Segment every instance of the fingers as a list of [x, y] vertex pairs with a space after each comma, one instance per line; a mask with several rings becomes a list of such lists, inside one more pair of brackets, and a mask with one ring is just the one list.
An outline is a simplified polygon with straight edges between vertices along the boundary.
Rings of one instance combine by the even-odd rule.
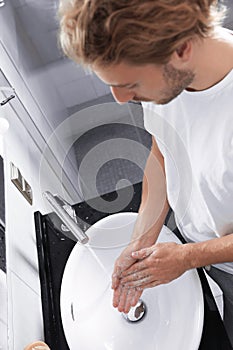
[[143, 285], [143, 287], [138, 287], [138, 290], [143, 289], [143, 290], [148, 288], [152, 288], [158, 286], [162, 284], [168, 283], [168, 281], [153, 281], [153, 282]]
[[142, 293], [142, 290], [132, 289], [126, 288], [120, 285], [114, 292], [113, 301], [113, 306], [119, 309], [117, 310], [120, 312], [128, 313], [131, 307], [135, 306], [137, 303]]
[[122, 301], [123, 308], [122, 309], [122, 310], [124, 313], [128, 313], [131, 307], [131, 306], [135, 306], [133, 304], [134, 292], [136, 292], [132, 289], [128, 289], [128, 291], [127, 296], [124, 303], [124, 306]]
[[113, 305], [116, 309], [118, 306], [120, 301], [122, 289], [122, 286], [120, 285], [114, 290], [113, 297]]
[[150, 270], [142, 270], [142, 271], [134, 273], [128, 276], [121, 279], [120, 281], [121, 285], [123, 285], [128, 288], [133, 287], [143, 286], [155, 280], [154, 276], [150, 273]]
[[143, 259], [147, 257], [152, 254], [154, 250], [154, 246], [152, 246], [150, 247], [141, 249], [141, 250], [136, 251], [132, 252], [131, 256], [135, 259]]
[[120, 278], [125, 278], [123, 277], [129, 276], [133, 274], [137, 273], [142, 270], [148, 269], [148, 262], [146, 260], [142, 260], [142, 261], [135, 262], [135, 264], [134, 264], [126, 270], [121, 273]]
[[131, 306], [136, 306], [137, 303], [143, 292], [143, 289], [134, 289], [134, 295], [132, 301]]
[[[130, 297], [129, 299], [128, 296], [129, 293], [129, 298], [130, 296], [129, 289], [127, 289], [123, 287], [122, 288], [119, 301], [118, 307], [118, 311], [123, 312], [125, 312], [125, 305], [128, 304], [126, 305], [130, 304]], [[128, 298], [128, 300], [126, 299]]]
[[129, 274], [128, 270], [131, 271], [131, 268], [126, 269], [128, 268], [126, 266], [125, 270], [121, 268], [123, 267], [121, 266], [116, 266], [114, 269], [112, 276], [112, 289], [116, 289], [119, 285], [120, 281], [122, 277], [122, 276], [127, 275]]
[[121, 271], [119, 267], [115, 267], [115, 268], [112, 275], [112, 289], [116, 289], [118, 287], [120, 280]]
[[132, 258], [131, 253], [127, 252], [123, 252], [116, 261], [115, 263], [113, 272], [112, 277], [112, 288], [115, 289], [118, 287], [122, 272], [126, 271], [131, 265], [135, 263], [135, 260]]
[[128, 289], [128, 292], [124, 307], [123, 311], [124, 313], [128, 313], [130, 310], [130, 308], [136, 306], [137, 303], [142, 293], [142, 291], [138, 291], [138, 290], [131, 288], [133, 289]]
[[[153, 251], [152, 249], [148, 248], [136, 251], [132, 255], [132, 247], [124, 250], [115, 263], [114, 270], [112, 276], [112, 288], [114, 289], [113, 298], [113, 306], [117, 308], [121, 312], [128, 313], [130, 308], [136, 305], [142, 293], [143, 289], [141, 286], [142, 283], [147, 284], [152, 282], [148, 275], [145, 276], [145, 270], [143, 275], [137, 276], [137, 278], [131, 276], [131, 274], [137, 271], [145, 269], [146, 266], [143, 260], [139, 260], [149, 256]], [[136, 286], [140, 286], [141, 289], [133, 288], [127, 284], [131, 283]], [[122, 282], [126, 276], [130, 276], [130, 278], [125, 280], [126, 284], [125, 286]]]

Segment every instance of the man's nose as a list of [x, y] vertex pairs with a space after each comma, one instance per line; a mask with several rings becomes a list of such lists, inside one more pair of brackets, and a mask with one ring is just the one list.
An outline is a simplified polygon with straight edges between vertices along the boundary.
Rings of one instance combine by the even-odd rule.
[[110, 87], [111, 91], [112, 94], [117, 103], [122, 104], [126, 103], [134, 98], [134, 93], [126, 88], [120, 87]]

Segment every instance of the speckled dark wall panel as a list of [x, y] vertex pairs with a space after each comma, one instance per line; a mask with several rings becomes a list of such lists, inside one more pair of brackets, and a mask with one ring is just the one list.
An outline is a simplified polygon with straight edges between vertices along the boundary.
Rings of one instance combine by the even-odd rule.
[[[97, 164], [101, 165], [96, 174], [96, 189], [100, 195], [114, 191], [119, 180], [128, 180], [131, 185], [142, 181], [143, 175], [143, 171], [151, 146], [151, 135], [145, 130], [137, 126], [118, 123], [110, 123], [108, 124], [99, 126], [91, 129], [81, 136], [74, 144], [74, 149], [77, 161], [78, 167], [82, 164], [83, 160], [87, 158], [90, 164], [93, 164], [93, 170]], [[125, 141], [136, 141], [133, 143], [127, 142], [126, 144], [128, 148], [124, 155], [118, 152], [118, 156], [113, 159], [108, 160], [110, 155], [111, 155], [116, 144], [116, 142], [111, 150], [111, 143], [107, 143], [108, 146], [105, 146], [107, 141], [115, 141], [119, 143], [119, 146]], [[98, 149], [98, 147], [102, 147], [101, 158], [96, 157], [95, 149]], [[86, 178], [81, 178], [85, 186], [90, 187], [88, 180], [88, 173]], [[144, 146], [144, 159], [142, 159], [141, 151], [137, 157], [137, 150], [142, 150], [142, 146]], [[124, 159], [125, 154], [128, 155], [129, 159]], [[130, 161], [131, 157], [134, 161]]]

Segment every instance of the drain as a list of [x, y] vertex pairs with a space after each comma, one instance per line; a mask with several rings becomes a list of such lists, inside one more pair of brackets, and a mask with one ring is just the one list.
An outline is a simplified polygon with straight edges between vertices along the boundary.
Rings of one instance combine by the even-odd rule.
[[135, 307], [131, 307], [130, 311], [127, 314], [123, 313], [122, 314], [124, 318], [125, 319], [129, 322], [136, 322], [140, 321], [145, 317], [147, 309], [145, 304], [140, 298], [139, 300]]

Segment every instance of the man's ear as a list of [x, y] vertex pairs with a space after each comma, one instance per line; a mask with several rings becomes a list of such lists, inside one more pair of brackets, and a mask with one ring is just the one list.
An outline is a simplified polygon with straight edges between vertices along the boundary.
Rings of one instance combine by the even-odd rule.
[[171, 57], [171, 62], [176, 66], [185, 65], [183, 64], [189, 63], [192, 57], [193, 49], [192, 41], [191, 40], [187, 40], [189, 41], [186, 41], [177, 48], [173, 53]]

